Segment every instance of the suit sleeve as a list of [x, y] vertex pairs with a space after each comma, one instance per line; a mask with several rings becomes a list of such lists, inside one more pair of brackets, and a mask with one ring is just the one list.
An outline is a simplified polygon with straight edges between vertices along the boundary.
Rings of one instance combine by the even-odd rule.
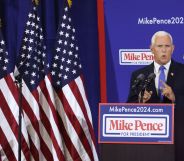
[[136, 77], [135, 73], [132, 73], [131, 78], [130, 84], [128, 97], [127, 102], [128, 103], [138, 103], [138, 95], [137, 91], [132, 89], [133, 84], [135, 79], [136, 79]]

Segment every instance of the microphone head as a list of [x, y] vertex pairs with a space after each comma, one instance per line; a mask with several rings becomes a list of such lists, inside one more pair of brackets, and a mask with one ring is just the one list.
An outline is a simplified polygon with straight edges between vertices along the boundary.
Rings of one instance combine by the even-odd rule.
[[154, 73], [150, 73], [145, 81], [145, 83], [143, 87], [143, 89], [147, 89], [150, 85], [152, 80], [155, 79], [156, 75]]
[[141, 74], [138, 75], [136, 79], [137, 81], [141, 81], [145, 79], [145, 75], [141, 73]]
[[145, 77], [145, 75], [141, 73], [141, 74], [138, 75], [134, 81], [133, 86], [132, 84], [132, 89], [134, 89], [138, 86], [144, 81]]
[[155, 73], [152, 73], [148, 75], [147, 80], [149, 82], [154, 79], [155, 79], [156, 76]]

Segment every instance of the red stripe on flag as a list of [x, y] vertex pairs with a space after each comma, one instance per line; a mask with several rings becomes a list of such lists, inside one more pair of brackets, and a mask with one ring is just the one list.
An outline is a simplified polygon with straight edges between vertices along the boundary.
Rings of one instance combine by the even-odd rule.
[[81, 95], [78, 87], [76, 83], [74, 82], [76, 81], [73, 81], [69, 83], [70, 88], [71, 88], [74, 95], [78, 102], [79, 106], [80, 106], [84, 116], [90, 132], [91, 137], [93, 141], [94, 145], [96, 145], [95, 137], [92, 125], [89, 119], [86, 108], [84, 102], [84, 101]]
[[[24, 110], [27, 115], [31, 121], [31, 123], [37, 134], [40, 140], [40, 148], [42, 149], [34, 149], [38, 151], [35, 154], [34, 151], [31, 151], [31, 152], [33, 155], [38, 154], [40, 150], [41, 150], [43, 154], [47, 160], [53, 160], [52, 154], [49, 149], [47, 145], [43, 139], [40, 132], [39, 123], [41, 121], [37, 120], [37, 119], [33, 111], [32, 110], [31, 106], [30, 106], [25, 98], [23, 98], [23, 104]], [[28, 131], [29, 135], [33, 135], [35, 134], [30, 134], [29, 129]]]
[[[22, 104], [24, 112], [26, 113], [30, 120], [32, 125], [36, 132], [40, 140], [41, 150], [46, 159], [50, 161], [51, 160], [53, 160], [52, 154], [48, 148], [40, 133], [39, 122], [36, 117], [32, 109], [32, 108], [27, 101], [23, 95], [22, 102]], [[15, 90], [12, 90], [15, 88], [12, 88], [12, 83], [14, 83], [14, 82], [10, 76], [9, 76], [5, 78], [8, 85], [12, 93], [15, 93]], [[33, 156], [37, 154], [38, 154], [40, 149], [34, 149], [38, 151], [36, 153], [32, 152], [31, 152]], [[15, 100], [18, 102], [18, 95], [14, 95]], [[28, 129], [28, 133], [31, 135], [29, 131]]]
[[[67, 148], [73, 160], [82, 161], [79, 154], [78, 153], [70, 138], [67, 133], [65, 127], [63, 123], [63, 121], [59, 114], [59, 111], [57, 111], [52, 102], [48, 92], [47, 88], [44, 88], [45, 84], [44, 85], [45, 81], [44, 83], [40, 85], [40, 89], [41, 88], [43, 93], [45, 96], [50, 106], [56, 123], [59, 131], [60, 131], [61, 134], [65, 143], [65, 145]], [[49, 75], [47, 75], [48, 80], [51, 81], [51, 76]], [[54, 99], [55, 101], [55, 98]]]
[[[58, 120], [56, 108], [55, 108], [49, 95], [48, 90], [46, 86], [45, 81], [41, 81], [40, 86], [40, 88], [45, 97], [46, 98], [50, 108], [52, 112], [52, 114], [54, 118], [54, 120], [59, 130], [59, 120]], [[55, 150], [56, 148], [58, 158], [63, 161], [65, 160], [65, 158], [62, 151], [61, 150], [58, 143], [57, 142], [56, 137], [55, 139], [54, 133], [53, 131], [50, 123], [46, 116], [44, 116], [45, 120], [47, 123], [46, 122], [47, 128], [47, 129], [51, 129], [52, 135], [52, 137], [53, 135], [52, 140], [55, 146]], [[61, 135], [60, 137], [62, 137]]]
[[33, 158], [34, 158], [35, 161], [39, 161], [39, 155], [38, 151], [35, 146], [33, 142], [32, 143], [32, 139], [31, 139], [29, 134], [28, 133], [29, 137], [30, 148], [30, 152], [31, 152]]
[[[7, 159], [11, 161], [16, 161], [16, 158], [12, 150], [10, 145], [9, 144], [9, 143], [2, 129], [1, 128], [0, 126], [0, 143], [2, 146], [3, 150], [6, 155]], [[0, 157], [1, 159], [1, 155]]]
[[[44, 108], [46, 107], [41, 107], [41, 106], [39, 103], [40, 116], [42, 123], [45, 127], [52, 141], [58, 157], [59, 158], [64, 161], [64, 159], [65, 161], [64, 156], [57, 142], [56, 138], [52, 129], [51, 123], [47, 117], [44, 111], [43, 112], [43, 108]], [[35, 100], [38, 94], [37, 92], [39, 91], [36, 90], [33, 92], [32, 93], [35, 98]], [[38, 99], [37, 102], [39, 101]]]
[[[18, 132], [19, 126], [14, 117], [14, 116], [9, 108], [9, 107], [6, 101], [2, 92], [0, 90], [0, 94], [1, 106], [3, 106], [3, 108], [1, 108], [1, 109], [5, 116], [9, 116], [7, 117], [6, 118], [6, 119], [18, 142]], [[30, 153], [29, 148], [23, 135], [22, 134], [21, 132], [21, 138], [22, 150], [25, 156], [27, 161], [31, 160], [30, 159]], [[17, 110], [19, 109], [14, 109]]]
[[59, 126], [61, 127], [59, 129], [62, 134], [65, 144], [73, 160], [82, 161], [82, 160], [75, 147], [72, 142], [70, 137], [68, 135], [62, 120], [60, 116], [59, 117], [59, 113], [58, 112], [58, 117], [60, 122]]
[[[67, 100], [64, 93], [61, 90], [57, 92], [60, 99], [63, 104], [64, 109], [66, 113], [66, 114], [68, 117], [76, 132], [78, 136], [78, 137], [81, 141], [89, 157], [92, 161], [94, 160], [92, 151], [90, 145], [88, 141], [88, 139], [87, 139], [82, 127], [81, 126], [75, 114], [72, 110], [68, 102], [69, 101], [71, 100]], [[76, 89], [71, 89], [71, 91], [75, 90]]]

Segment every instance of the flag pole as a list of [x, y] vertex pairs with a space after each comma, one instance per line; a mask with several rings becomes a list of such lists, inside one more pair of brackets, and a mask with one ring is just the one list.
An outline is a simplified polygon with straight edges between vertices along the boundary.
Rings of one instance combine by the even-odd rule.
[[2, 27], [1, 20], [0, 18], [0, 29]]
[[18, 161], [21, 161], [21, 148], [22, 146], [21, 141], [22, 125], [22, 115], [21, 117], [22, 111], [22, 78], [20, 74], [19, 73], [16, 77], [15, 75], [15, 83], [17, 84], [18, 88], [18, 99], [19, 113], [18, 120], [19, 118], [19, 122], [18, 137]]
[[[21, 153], [22, 145], [21, 141], [22, 137], [21, 138], [22, 132], [22, 77], [20, 73], [17, 74], [19, 75], [15, 75], [15, 83], [17, 84], [18, 88], [18, 95], [19, 93], [18, 98], [19, 113], [18, 120], [19, 118], [19, 122], [18, 137], [18, 161], [21, 161]], [[35, 5], [38, 5], [39, 4], [39, 0], [32, 0]]]

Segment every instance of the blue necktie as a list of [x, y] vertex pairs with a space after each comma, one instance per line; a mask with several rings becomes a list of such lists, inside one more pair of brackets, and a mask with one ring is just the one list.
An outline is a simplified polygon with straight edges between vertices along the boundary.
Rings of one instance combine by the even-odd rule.
[[158, 94], [160, 98], [161, 101], [163, 101], [163, 95], [161, 94], [162, 92], [162, 90], [164, 86], [162, 82], [159, 80], [163, 80], [161, 81], [165, 82], [165, 72], [164, 74], [165, 67], [164, 66], [160, 66], [159, 70], [160, 72], [158, 86]]

